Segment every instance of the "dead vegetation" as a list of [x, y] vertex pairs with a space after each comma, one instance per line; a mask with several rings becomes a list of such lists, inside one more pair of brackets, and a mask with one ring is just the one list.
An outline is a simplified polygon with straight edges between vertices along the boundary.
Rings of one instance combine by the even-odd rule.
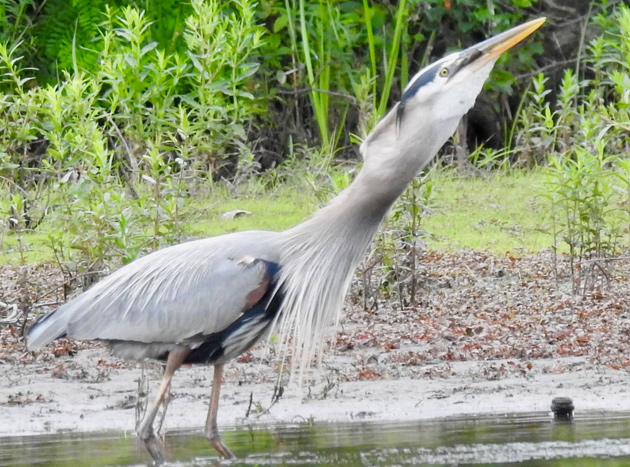
[[[500, 362], [496, 366], [486, 365], [478, 376], [495, 380], [507, 375], [528, 375], [534, 360], [568, 357], [586, 357], [590, 363], [604, 365], [617, 370], [630, 369], [630, 289], [627, 284], [630, 261], [619, 257], [605, 274], [593, 278], [594, 287], [585, 295], [573, 295], [569, 262], [560, 258], [557, 278], [552, 254], [546, 253], [516, 257], [508, 252], [503, 257], [476, 251], [450, 253], [430, 251], [424, 255], [418, 271], [419, 282], [415, 305], [401, 309], [399, 301], [387, 302], [383, 297], [374, 309], [363, 309], [360, 294], [365, 285], [360, 279], [354, 284], [345, 316], [326, 358], [327, 365], [340, 381], [350, 381], [415, 377], [437, 377], [450, 375], [450, 363], [470, 361]], [[21, 332], [39, 314], [50, 310], [63, 300], [63, 276], [50, 266], [33, 266], [21, 271], [6, 266], [1, 269], [0, 301], [7, 303], [32, 303], [14, 322], [5, 323], [0, 329], [0, 362], [32, 366], [35, 371], [49, 373], [52, 378], [97, 381], [107, 379], [109, 372], [126, 368], [129, 364], [112, 359], [103, 348], [103, 357], [95, 367], [87, 367], [73, 358], [80, 350], [103, 345], [61, 339], [38, 353], [26, 352]], [[261, 370], [259, 352], [245, 354], [234, 364], [239, 373], [246, 372], [251, 382], [252, 371], [259, 373], [260, 380], [269, 381], [270, 376]], [[28, 276], [28, 295], [24, 300], [20, 274]], [[0, 312], [0, 319], [7, 319], [12, 311], [9, 306]], [[562, 368], [550, 368], [549, 371], [560, 372]], [[264, 360], [270, 362], [269, 354]]]

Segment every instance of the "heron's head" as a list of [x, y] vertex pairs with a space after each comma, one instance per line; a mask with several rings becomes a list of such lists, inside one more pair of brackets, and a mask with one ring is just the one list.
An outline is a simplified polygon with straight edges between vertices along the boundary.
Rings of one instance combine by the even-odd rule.
[[387, 116], [383, 118], [364, 142], [361, 149], [365, 158], [371, 151], [371, 143], [381, 142], [384, 147], [397, 147], [399, 152], [408, 153], [403, 146], [412, 149], [416, 147], [430, 147], [431, 157], [454, 131], [460, 119], [473, 105], [498, 57], [504, 52], [520, 42], [541, 26], [546, 18], [540, 18], [511, 29], [459, 52], [453, 53], [424, 68], [413, 77], [405, 88], [400, 101]]

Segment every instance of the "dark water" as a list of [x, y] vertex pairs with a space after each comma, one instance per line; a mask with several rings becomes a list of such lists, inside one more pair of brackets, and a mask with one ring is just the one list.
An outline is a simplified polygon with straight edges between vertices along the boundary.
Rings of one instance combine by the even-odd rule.
[[[485, 417], [402, 423], [355, 423], [333, 424], [320, 423], [273, 426], [263, 429], [224, 430], [224, 441], [240, 459], [231, 462], [221, 461], [199, 432], [182, 431], [168, 434], [164, 453], [174, 466], [242, 465], [255, 466], [273, 465], [346, 466], [434, 465], [501, 466], [630, 466], [630, 415], [583, 414], [570, 423], [555, 423], [545, 414], [535, 414], [489, 418]], [[147, 465], [150, 460], [133, 436], [126, 437], [118, 433], [99, 433], [86, 435], [51, 435], [0, 438], [0, 466], [114, 466]]]

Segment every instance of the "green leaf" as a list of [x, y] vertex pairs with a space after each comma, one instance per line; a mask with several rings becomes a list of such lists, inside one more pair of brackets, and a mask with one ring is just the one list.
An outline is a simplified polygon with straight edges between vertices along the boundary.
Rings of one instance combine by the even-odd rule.
[[251, 76], [256, 73], [260, 66], [260, 64], [256, 63], [248, 63], [242, 66], [246, 69], [239, 75], [239, 80], [242, 80], [246, 78]]
[[144, 55], [150, 51], [157, 47], [158, 43], [156, 42], [151, 42], [143, 47], [141, 50], [141, 55]]
[[288, 23], [288, 16], [284, 15], [278, 17], [275, 21], [273, 25], [273, 33], [277, 33], [287, 27]]

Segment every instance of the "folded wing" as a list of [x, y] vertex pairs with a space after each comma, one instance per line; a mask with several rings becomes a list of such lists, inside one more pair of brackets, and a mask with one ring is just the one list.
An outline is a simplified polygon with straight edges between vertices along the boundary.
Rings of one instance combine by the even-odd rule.
[[[257, 261], [256, 257], [263, 253], [261, 239], [250, 247], [236, 248], [234, 240], [239, 240], [238, 233], [227, 236], [187, 243], [157, 251], [118, 270], [89, 290], [43, 318], [31, 328], [27, 337], [27, 347], [32, 350], [40, 347], [57, 338], [65, 336], [77, 339], [177, 343], [196, 335], [216, 333], [228, 327], [265, 294], [270, 282], [267, 261]], [[276, 260], [268, 250], [264, 259]], [[251, 243], [250, 235], [240, 245]]]

